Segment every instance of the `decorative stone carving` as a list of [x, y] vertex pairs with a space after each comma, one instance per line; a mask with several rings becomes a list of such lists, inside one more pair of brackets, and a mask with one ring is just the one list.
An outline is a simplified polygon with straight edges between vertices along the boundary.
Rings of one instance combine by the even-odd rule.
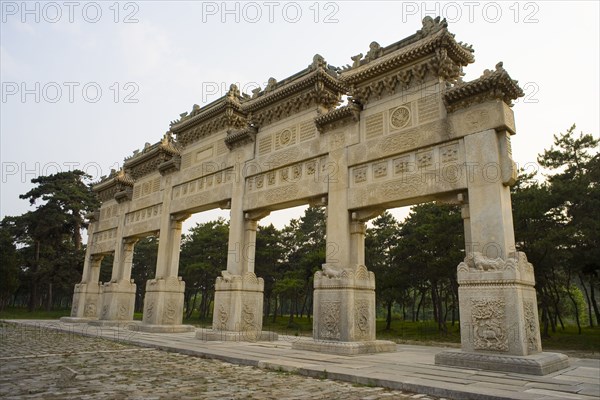
[[177, 306], [176, 302], [172, 299], [168, 299], [166, 302], [165, 310], [163, 319], [165, 323], [170, 324], [174, 323], [176, 318], [177, 310], [176, 306]]
[[95, 317], [96, 315], [96, 304], [92, 302], [88, 302], [85, 306], [84, 315], [84, 317]]
[[500, 299], [487, 298], [483, 299], [471, 299], [471, 314], [473, 327], [474, 343], [474, 348], [479, 350], [498, 351], [508, 351], [508, 338], [506, 330], [505, 311], [505, 301]]
[[408, 125], [411, 116], [409, 107], [402, 106], [397, 108], [391, 113], [390, 118], [390, 123], [393, 128], [399, 129], [403, 128]]
[[144, 312], [144, 316], [148, 318], [152, 318], [154, 315], [154, 303], [153, 301], [149, 301], [146, 306]]
[[536, 353], [540, 351], [538, 345], [537, 334], [539, 331], [539, 325], [534, 308], [536, 306], [530, 301], [523, 301], [524, 312], [525, 326], [525, 331], [527, 342], [527, 348], [530, 353]]
[[354, 171], [354, 183], [358, 183], [365, 182], [367, 179], [367, 167], [365, 166], [366, 167], [355, 168]]
[[365, 300], [355, 300], [355, 325], [357, 329], [356, 334], [358, 338], [365, 337], [369, 337], [370, 325], [370, 321], [369, 302]]
[[244, 331], [256, 329], [258, 328], [255, 325], [255, 310], [253, 306], [249, 304], [244, 304], [242, 307], [242, 330]]
[[225, 330], [227, 325], [227, 323], [229, 316], [223, 304], [222, 303], [219, 307], [218, 312], [218, 320], [219, 324], [220, 325], [215, 328], [218, 329]]
[[467, 254], [464, 261], [460, 263], [457, 269], [458, 272], [481, 271], [520, 271], [518, 272], [533, 274], [533, 267], [527, 260], [525, 253], [521, 252], [515, 252], [510, 254], [507, 260], [500, 258], [489, 258], [483, 255], [479, 252], [472, 252]]
[[332, 278], [340, 278], [344, 272], [348, 273], [347, 272], [339, 266], [330, 264], [323, 264], [322, 269], [322, 276], [324, 276], [331, 279]]
[[380, 162], [373, 165], [373, 177], [376, 178], [380, 178], [384, 177], [388, 175], [388, 165], [387, 161], [383, 161], [385, 162]]
[[225, 270], [223, 270], [222, 272], [221, 270], [221, 275], [220, 279], [227, 283], [231, 283], [235, 277], [236, 276]]
[[322, 339], [333, 340], [340, 340], [340, 321], [341, 303], [337, 301], [326, 301], [321, 303], [320, 308], [321, 312], [320, 321], [321, 324], [320, 329], [320, 336]]

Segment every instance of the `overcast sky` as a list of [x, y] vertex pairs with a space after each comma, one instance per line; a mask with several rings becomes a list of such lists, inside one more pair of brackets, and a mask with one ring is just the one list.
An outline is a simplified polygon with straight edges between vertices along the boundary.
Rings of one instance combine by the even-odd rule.
[[[147, 142], [156, 143], [169, 128], [169, 122], [196, 103], [202, 105], [223, 95], [232, 82], [248, 93], [259, 84], [263, 88], [270, 76], [280, 80], [306, 67], [317, 52], [335, 67], [350, 63], [353, 55], [367, 52], [372, 40], [384, 46], [415, 33], [425, 15], [446, 17], [457, 40], [474, 45], [476, 62], [465, 68], [465, 80], [473, 80], [502, 60], [512, 79], [517, 79], [527, 95], [514, 106], [518, 134], [513, 139], [514, 159], [520, 164], [535, 168], [536, 155], [552, 144], [552, 136], [576, 123], [578, 131], [599, 135], [599, 6], [597, 1], [461, 2], [358, 1], [346, 2], [175, 2], [171, 1], [97, 2], [3, 2], [0, 35], [2, 97], [0, 105], [1, 162], [2, 166], [0, 216], [21, 214], [30, 208], [27, 202], [17, 197], [31, 188], [31, 178], [79, 167], [97, 179], [122, 165], [123, 159]], [[272, 223], [280, 227], [302, 212], [295, 209], [277, 212], [260, 223]], [[228, 214], [224, 211], [204, 213], [188, 221], [187, 226]]]

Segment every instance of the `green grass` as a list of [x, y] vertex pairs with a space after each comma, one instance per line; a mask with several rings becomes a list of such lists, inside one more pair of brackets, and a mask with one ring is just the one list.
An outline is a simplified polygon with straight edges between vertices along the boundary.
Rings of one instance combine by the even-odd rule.
[[579, 335], [576, 326], [566, 326], [564, 331], [559, 328], [555, 333], [549, 332], [550, 338], [542, 338], [542, 346], [544, 350], [572, 350], [579, 351], [590, 354], [596, 354], [600, 353], [600, 327], [596, 326], [594, 328], [586, 327], [582, 327], [582, 334]]
[[377, 320], [376, 325], [377, 339], [390, 340], [398, 342], [423, 342], [424, 344], [428, 342], [438, 343], [460, 343], [460, 338], [459, 323], [457, 322], [452, 326], [450, 322], [446, 323], [448, 332], [446, 333], [439, 331], [437, 323], [433, 321], [413, 322], [393, 319], [389, 330], [385, 330], [386, 322], [383, 320]]
[[[432, 321], [418, 322], [412, 322], [393, 319], [390, 330], [385, 330], [385, 320], [377, 320], [377, 339], [390, 340], [401, 343], [436, 344], [445, 344], [456, 346], [460, 343], [460, 335], [458, 322], [453, 326], [447, 322], [448, 334], [440, 333], [436, 323]], [[580, 336], [575, 326], [567, 326], [564, 331], [558, 328], [556, 332], [550, 332], [550, 337], [541, 339], [544, 350], [575, 351], [583, 355], [597, 356], [600, 352], [600, 327], [584, 327]], [[294, 318], [293, 323], [289, 324], [289, 316], [279, 316], [274, 323], [271, 317], [263, 319], [263, 329], [276, 332], [281, 335], [296, 336], [312, 336], [312, 320], [306, 317], [300, 318]], [[0, 313], [0, 319], [57, 319], [61, 317], [70, 315], [70, 310], [66, 309], [47, 311], [37, 310], [31, 313], [22, 308], [7, 308]], [[202, 320], [195, 314], [189, 319], [183, 321], [184, 324], [189, 324], [199, 327], [208, 327], [212, 324], [212, 320]], [[141, 320], [142, 313], [134, 313], [134, 319]]]

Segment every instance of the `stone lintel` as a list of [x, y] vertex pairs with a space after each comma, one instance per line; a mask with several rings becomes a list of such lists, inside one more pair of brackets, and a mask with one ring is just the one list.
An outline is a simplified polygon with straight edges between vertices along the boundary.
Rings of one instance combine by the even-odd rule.
[[196, 339], [207, 341], [222, 341], [245, 342], [272, 341], [278, 341], [278, 334], [274, 332], [268, 331], [242, 330], [244, 331], [230, 331], [210, 329], [196, 329]]
[[351, 342], [344, 342], [320, 340], [308, 339], [303, 339], [292, 343], [292, 349], [297, 350], [305, 350], [331, 354], [351, 356], [362, 354], [368, 354], [384, 352], [396, 352], [396, 343], [390, 341], [378, 340]]
[[455, 366], [463, 368], [510, 372], [515, 373], [534, 375], [546, 375], [569, 367], [569, 359], [566, 355], [559, 353], [542, 352], [537, 354], [525, 356], [508, 356], [495, 354], [475, 353], [471, 353], [460, 350], [449, 350], [436, 354], [434, 364], [448, 366]]

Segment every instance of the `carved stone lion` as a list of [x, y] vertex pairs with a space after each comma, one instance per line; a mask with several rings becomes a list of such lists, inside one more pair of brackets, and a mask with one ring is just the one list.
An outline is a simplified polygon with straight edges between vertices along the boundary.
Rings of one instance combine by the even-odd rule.
[[225, 270], [224, 270], [220, 272], [223, 280], [228, 283], [232, 281], [234, 277], [234, 275], [229, 272]]
[[323, 264], [322, 269], [322, 275], [327, 277], [330, 278], [340, 278], [344, 270], [340, 267], [329, 264]]

